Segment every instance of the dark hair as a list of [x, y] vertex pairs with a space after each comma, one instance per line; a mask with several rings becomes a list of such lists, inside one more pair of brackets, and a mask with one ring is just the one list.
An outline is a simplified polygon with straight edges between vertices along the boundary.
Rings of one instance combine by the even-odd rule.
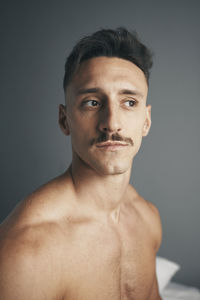
[[140, 42], [136, 32], [131, 33], [124, 28], [120, 27], [115, 30], [107, 29], [103, 29], [96, 32], [89, 36], [83, 37], [74, 47], [72, 51], [68, 57], [65, 64], [65, 73], [63, 83], [64, 91], [76, 72], [81, 63], [86, 60], [92, 58], [101, 56], [112, 57], [116, 57], [128, 60], [132, 62], [136, 65], [143, 71], [148, 84], [149, 80], [149, 70], [152, 66], [152, 54], [150, 50], [144, 45]]

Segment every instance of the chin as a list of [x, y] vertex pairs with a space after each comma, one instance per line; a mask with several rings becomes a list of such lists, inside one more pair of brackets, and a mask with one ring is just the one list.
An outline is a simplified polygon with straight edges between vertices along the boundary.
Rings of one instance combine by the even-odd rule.
[[78, 159], [78, 161], [82, 163], [85, 167], [95, 171], [97, 173], [101, 175], [118, 175], [126, 173], [130, 171], [132, 166], [133, 159], [133, 155], [127, 155], [123, 157], [114, 157], [116, 158], [110, 157], [100, 157], [92, 154], [85, 156], [80, 154], [83, 154], [81, 153], [73, 152], [74, 156], [74, 158]]
[[89, 165], [96, 171], [96, 172], [102, 175], [118, 175], [126, 173], [129, 171], [132, 165], [132, 163], [127, 164], [129, 163], [113, 164], [111, 163], [103, 164], [96, 161], [97, 162], [95, 162]]

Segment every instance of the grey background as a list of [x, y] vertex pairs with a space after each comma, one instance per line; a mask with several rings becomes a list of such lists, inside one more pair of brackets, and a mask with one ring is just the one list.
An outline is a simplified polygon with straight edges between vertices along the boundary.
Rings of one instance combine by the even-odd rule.
[[200, 159], [199, 115], [200, 111], [200, 34], [200, 1], [108, 1], [0, 1], [0, 31], [1, 35], [0, 72], [0, 100], [1, 142], [0, 153], [1, 186], [0, 221], [2, 221], [18, 202], [39, 186], [64, 171], [71, 160], [70, 140], [65, 138], [59, 129], [57, 119], [59, 103], [64, 103], [62, 84], [65, 58], [76, 41], [81, 37], [103, 27], [125, 26], [129, 29], [136, 29], [144, 43], [154, 50], [154, 65], [151, 76], [148, 102], [152, 105], [152, 127], [149, 136], [145, 138], [141, 149], [134, 161], [131, 182], [144, 197], [156, 204], [160, 212], [163, 225], [163, 240], [159, 255], [178, 262], [181, 266], [181, 271], [176, 275], [175, 280], [182, 283], [200, 287], [200, 264], [199, 260], [200, 248], [199, 222], [200, 204], [200, 183], [199, 179]]

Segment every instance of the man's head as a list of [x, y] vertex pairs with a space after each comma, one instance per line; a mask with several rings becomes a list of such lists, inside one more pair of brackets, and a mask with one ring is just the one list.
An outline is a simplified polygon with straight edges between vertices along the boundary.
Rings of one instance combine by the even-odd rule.
[[130, 171], [133, 158], [139, 150], [143, 136], [147, 135], [151, 125], [151, 106], [146, 106], [146, 102], [148, 90], [149, 69], [152, 64], [151, 56], [148, 50], [144, 45], [140, 43], [136, 37], [124, 29], [117, 29], [116, 31], [110, 30], [103, 30], [93, 34], [92, 36], [84, 38], [75, 46], [66, 63], [65, 70], [64, 86], [65, 90], [67, 106], [60, 105], [60, 111], [59, 120], [61, 128], [66, 135], [71, 134], [72, 147], [73, 151], [73, 159], [78, 160], [103, 175], [120, 174]]
[[139, 41], [138, 37], [136, 33], [132, 33], [128, 31], [124, 28], [117, 28], [116, 30], [106, 29], [100, 30], [96, 32], [89, 36], [84, 37], [77, 43], [68, 57], [65, 66], [65, 73], [63, 83], [64, 91], [68, 85], [82, 62], [91, 58], [102, 56], [107, 57], [116, 57], [124, 59], [129, 61], [133, 63], [139, 67], [143, 72], [148, 84], [149, 80], [149, 71], [152, 66], [152, 55], [149, 49]]

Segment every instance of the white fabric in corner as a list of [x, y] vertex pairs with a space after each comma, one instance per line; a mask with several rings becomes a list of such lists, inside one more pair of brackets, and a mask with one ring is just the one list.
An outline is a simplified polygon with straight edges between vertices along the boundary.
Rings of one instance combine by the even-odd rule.
[[167, 285], [178, 270], [180, 270], [180, 265], [165, 258], [164, 258], [157, 256], [156, 259], [156, 271], [158, 283], [159, 288], [159, 292], [161, 293]]

